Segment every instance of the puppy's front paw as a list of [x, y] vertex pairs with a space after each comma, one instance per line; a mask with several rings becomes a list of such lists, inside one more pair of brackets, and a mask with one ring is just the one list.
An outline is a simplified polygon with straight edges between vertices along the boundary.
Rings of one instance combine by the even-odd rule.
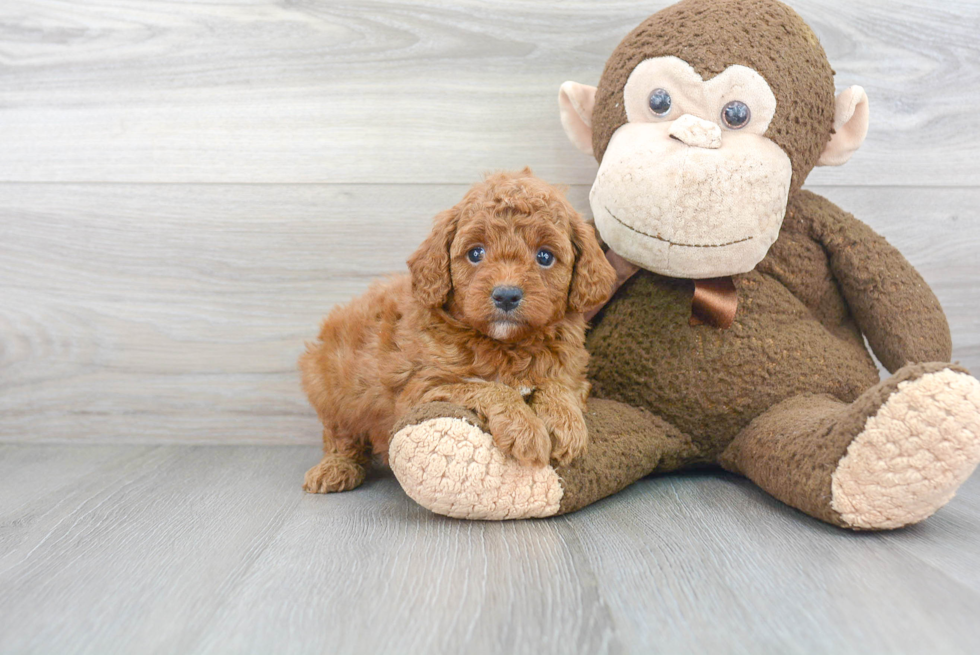
[[490, 431], [498, 448], [506, 454], [513, 456], [521, 464], [540, 467], [548, 464], [551, 451], [551, 440], [546, 425], [526, 407], [511, 414], [500, 413], [489, 418]]
[[552, 441], [551, 457], [561, 465], [567, 464], [584, 453], [588, 444], [588, 432], [582, 412], [578, 407], [557, 404], [536, 408], [538, 413], [551, 435]]
[[338, 492], [353, 489], [362, 484], [366, 476], [366, 468], [351, 459], [332, 454], [325, 455], [320, 463], [308, 470], [305, 476], [303, 488], [310, 493], [327, 493]]

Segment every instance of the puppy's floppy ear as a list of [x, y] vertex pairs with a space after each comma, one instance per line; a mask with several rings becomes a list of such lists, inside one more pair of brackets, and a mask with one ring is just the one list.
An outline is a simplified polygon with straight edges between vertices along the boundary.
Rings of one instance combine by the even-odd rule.
[[584, 312], [604, 304], [611, 296], [616, 277], [615, 271], [608, 261], [600, 247], [593, 228], [576, 215], [572, 220], [572, 241], [577, 254], [568, 299], [568, 310], [572, 312]]
[[407, 262], [411, 273], [413, 294], [419, 302], [428, 307], [438, 307], [446, 303], [451, 288], [450, 261], [449, 250], [455, 235], [460, 211], [455, 207], [438, 214], [434, 219], [432, 231]]

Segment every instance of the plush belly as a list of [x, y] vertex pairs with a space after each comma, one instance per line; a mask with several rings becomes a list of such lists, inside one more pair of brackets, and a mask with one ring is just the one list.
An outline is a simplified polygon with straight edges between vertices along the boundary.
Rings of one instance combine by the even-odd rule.
[[669, 421], [700, 442], [722, 449], [748, 422], [778, 402], [801, 393], [827, 393], [849, 403], [878, 380], [878, 373], [858, 331], [850, 325], [826, 327], [778, 281], [755, 272], [736, 278], [739, 302], [735, 324], [726, 331], [707, 326], [689, 327], [693, 283], [642, 272], [621, 289], [605, 309], [588, 338], [593, 395], [643, 407]]

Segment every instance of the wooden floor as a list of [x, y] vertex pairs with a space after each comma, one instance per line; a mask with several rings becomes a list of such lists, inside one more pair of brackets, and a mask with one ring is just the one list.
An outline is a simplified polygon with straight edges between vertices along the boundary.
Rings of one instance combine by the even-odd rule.
[[308, 496], [299, 488], [303, 471], [319, 457], [316, 448], [305, 446], [76, 446], [0, 445], [0, 652], [7, 653], [532, 653], [978, 653], [980, 643], [980, 477], [973, 477], [949, 506], [924, 524], [889, 534], [850, 534], [811, 519], [774, 501], [742, 479], [711, 472], [646, 479], [617, 496], [568, 517], [534, 521], [495, 523], [455, 521], [428, 514], [405, 496], [389, 473], [378, 475], [358, 490], [334, 496]]

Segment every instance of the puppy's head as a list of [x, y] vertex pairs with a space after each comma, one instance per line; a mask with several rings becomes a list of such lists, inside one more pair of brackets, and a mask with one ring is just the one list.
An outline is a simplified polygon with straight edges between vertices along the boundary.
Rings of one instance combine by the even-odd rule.
[[414, 294], [425, 306], [440, 307], [449, 304], [454, 315], [481, 332], [500, 341], [515, 341], [563, 318], [568, 312], [584, 312], [607, 301], [616, 275], [598, 245], [592, 228], [585, 223], [560, 192], [525, 170], [515, 173], [495, 173], [473, 187], [459, 204], [436, 217], [432, 233], [409, 260]]

